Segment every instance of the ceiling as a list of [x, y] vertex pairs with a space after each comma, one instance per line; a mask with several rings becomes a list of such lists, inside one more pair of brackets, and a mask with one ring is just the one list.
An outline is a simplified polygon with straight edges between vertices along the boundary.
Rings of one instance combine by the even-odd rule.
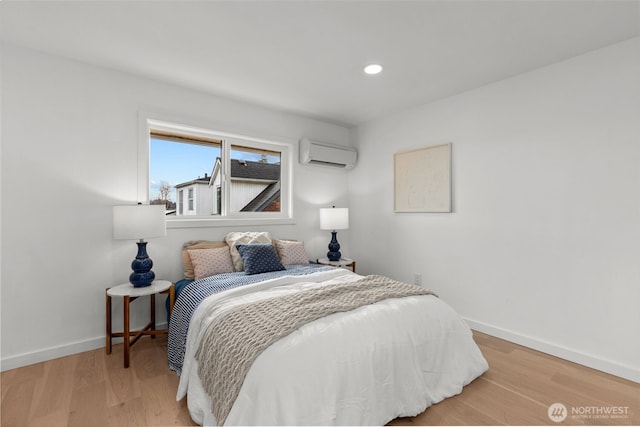
[[[348, 126], [352, 126], [471, 89], [640, 35], [640, 0], [470, 1], [425, 1], [106, 1], [32, 2], [28, 1], [0, 2], [1, 36], [3, 41], [245, 102]], [[385, 67], [381, 74], [372, 77], [363, 73], [363, 66], [373, 61]]]

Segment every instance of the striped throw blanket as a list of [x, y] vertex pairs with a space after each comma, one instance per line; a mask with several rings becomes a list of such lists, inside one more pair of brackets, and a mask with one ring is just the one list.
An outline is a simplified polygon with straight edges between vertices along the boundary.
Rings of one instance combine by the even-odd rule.
[[207, 326], [195, 356], [199, 363], [198, 372], [204, 388], [212, 399], [212, 411], [219, 425], [223, 424], [230, 411], [253, 361], [271, 344], [309, 322], [334, 313], [349, 311], [360, 307], [387, 299], [433, 294], [426, 289], [403, 283], [381, 276], [368, 276], [355, 282], [335, 284], [296, 292], [283, 296], [261, 300], [241, 305], [231, 310]]
[[173, 311], [170, 318], [168, 345], [168, 355], [169, 367], [179, 375], [181, 375], [185, 353], [188, 331], [192, 316], [201, 302], [211, 295], [228, 290], [262, 281], [290, 275], [295, 276], [301, 276], [321, 271], [331, 270], [333, 267], [311, 264], [306, 265], [300, 265], [286, 266], [286, 270], [253, 275], [247, 275], [243, 272], [225, 273], [209, 277], [195, 281], [185, 286], [176, 299]]

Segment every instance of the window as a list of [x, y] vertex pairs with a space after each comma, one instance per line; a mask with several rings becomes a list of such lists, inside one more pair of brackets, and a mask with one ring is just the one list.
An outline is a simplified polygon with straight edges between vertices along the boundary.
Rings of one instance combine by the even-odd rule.
[[188, 191], [188, 201], [189, 211], [192, 212], [194, 211], [194, 206], [193, 193], [194, 189], [193, 188], [189, 188]]
[[147, 119], [145, 138], [149, 154], [147, 190], [151, 204], [165, 204], [169, 221], [202, 220], [213, 226], [216, 221], [229, 225], [228, 220], [269, 220], [279, 224], [283, 220], [290, 220], [289, 159], [289, 146], [285, 144]]

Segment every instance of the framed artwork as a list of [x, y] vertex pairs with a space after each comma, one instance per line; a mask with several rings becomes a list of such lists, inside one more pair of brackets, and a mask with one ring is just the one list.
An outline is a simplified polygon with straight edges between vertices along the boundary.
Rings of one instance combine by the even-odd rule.
[[451, 212], [451, 143], [443, 144], [394, 154], [394, 212]]

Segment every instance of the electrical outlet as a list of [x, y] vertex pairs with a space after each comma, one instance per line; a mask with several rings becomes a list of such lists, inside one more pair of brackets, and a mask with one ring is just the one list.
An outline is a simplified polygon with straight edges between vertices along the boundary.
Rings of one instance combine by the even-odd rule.
[[420, 273], [414, 273], [414, 284], [418, 286], [421, 286], [422, 284], [422, 274]]

